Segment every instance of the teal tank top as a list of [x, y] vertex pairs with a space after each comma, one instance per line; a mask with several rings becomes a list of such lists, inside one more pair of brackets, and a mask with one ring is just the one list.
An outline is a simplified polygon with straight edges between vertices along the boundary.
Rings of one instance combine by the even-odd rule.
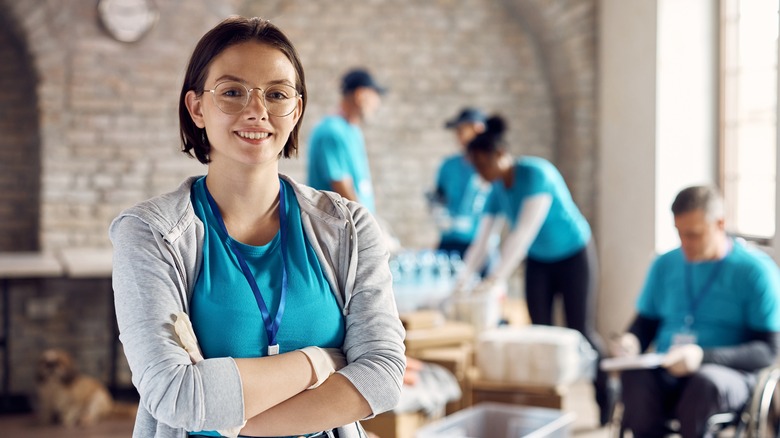
[[[210, 208], [205, 191], [205, 176], [193, 184], [191, 197], [196, 216], [204, 223], [205, 231], [202, 263], [190, 304], [190, 315], [195, 333], [205, 358], [225, 357], [244, 358], [261, 357], [267, 354], [268, 341], [261, 313], [252, 291], [235, 257], [227, 245], [228, 240], [241, 251], [253, 274], [272, 318], [276, 315], [281, 297], [282, 263], [281, 239], [279, 233], [266, 245], [254, 246], [241, 243], [224, 234]], [[319, 261], [303, 230], [299, 206], [292, 187], [282, 180], [285, 185], [287, 228], [287, 256], [288, 291], [285, 308], [277, 336], [281, 354], [308, 346], [341, 347], [345, 334], [345, 326], [341, 310], [323, 272]], [[200, 435], [220, 436], [215, 433], [200, 431]]]

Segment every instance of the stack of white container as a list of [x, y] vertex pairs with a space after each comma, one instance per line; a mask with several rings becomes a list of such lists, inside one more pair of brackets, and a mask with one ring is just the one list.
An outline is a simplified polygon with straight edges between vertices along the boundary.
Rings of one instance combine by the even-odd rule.
[[570, 384], [583, 377], [591, 377], [595, 371], [597, 355], [581, 333], [575, 330], [561, 327], [533, 325], [522, 327], [503, 327], [482, 332], [478, 338], [476, 352], [476, 362], [482, 379], [538, 386], [554, 386]]

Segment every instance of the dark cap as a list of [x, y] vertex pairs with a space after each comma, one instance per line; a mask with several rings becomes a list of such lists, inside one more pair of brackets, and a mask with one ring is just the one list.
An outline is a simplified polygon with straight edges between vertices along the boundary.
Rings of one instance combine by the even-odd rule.
[[485, 123], [487, 118], [485, 114], [481, 111], [475, 108], [468, 107], [463, 109], [456, 117], [450, 120], [445, 123], [445, 128], [450, 129], [454, 128], [463, 123]]
[[360, 87], [367, 87], [372, 88], [380, 94], [383, 94], [388, 90], [384, 87], [379, 85], [367, 71], [363, 69], [353, 69], [345, 74], [342, 79], [342, 93], [345, 94], [349, 93]]

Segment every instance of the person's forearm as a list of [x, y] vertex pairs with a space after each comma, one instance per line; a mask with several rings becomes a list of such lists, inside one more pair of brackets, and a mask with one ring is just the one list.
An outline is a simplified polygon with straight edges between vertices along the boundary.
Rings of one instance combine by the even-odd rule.
[[371, 415], [371, 409], [368, 403], [350, 382], [340, 374], [336, 373], [330, 376], [320, 387], [303, 392], [276, 406], [250, 419], [240, 434], [251, 436], [283, 436], [305, 434], [327, 430], [354, 422]]
[[489, 278], [501, 282], [507, 280], [526, 256], [529, 248], [536, 237], [546, 218], [553, 198], [548, 194], [537, 194], [524, 201], [518, 213], [516, 225], [503, 244], [501, 250], [501, 260], [498, 266], [490, 273]]
[[773, 332], [751, 332], [752, 341], [732, 347], [724, 347], [704, 350], [703, 363], [712, 363], [721, 365], [736, 369], [747, 371], [755, 371], [759, 369], [770, 365], [774, 363], [780, 350], [780, 334]]
[[241, 377], [244, 403], [244, 418], [251, 418], [264, 411], [300, 393], [313, 384], [316, 379], [309, 360], [303, 352], [294, 351], [284, 354], [260, 358], [242, 359], [235, 359]]
[[748, 343], [732, 347], [724, 347], [704, 350], [704, 355], [701, 363], [710, 363], [722, 365], [731, 368], [751, 372], [767, 366], [773, 363], [773, 357], [767, 344], [761, 341], [753, 341]]
[[465, 286], [472, 276], [481, 270], [487, 255], [490, 237], [503, 225], [503, 221], [492, 215], [484, 215], [480, 220], [476, 236], [468, 248], [464, 256], [464, 262], [462, 270], [458, 275], [460, 286]]
[[343, 197], [347, 199], [352, 201], [359, 202], [358, 196], [353, 183], [351, 179], [344, 179], [346, 180], [332, 181], [331, 183], [331, 187], [333, 191], [339, 194]]

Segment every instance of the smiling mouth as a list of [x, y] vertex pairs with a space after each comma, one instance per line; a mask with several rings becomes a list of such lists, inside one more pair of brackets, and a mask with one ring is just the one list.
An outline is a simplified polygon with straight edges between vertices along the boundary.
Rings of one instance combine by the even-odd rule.
[[237, 132], [237, 135], [243, 138], [254, 140], [258, 140], [267, 138], [271, 136], [271, 134], [267, 132]]

